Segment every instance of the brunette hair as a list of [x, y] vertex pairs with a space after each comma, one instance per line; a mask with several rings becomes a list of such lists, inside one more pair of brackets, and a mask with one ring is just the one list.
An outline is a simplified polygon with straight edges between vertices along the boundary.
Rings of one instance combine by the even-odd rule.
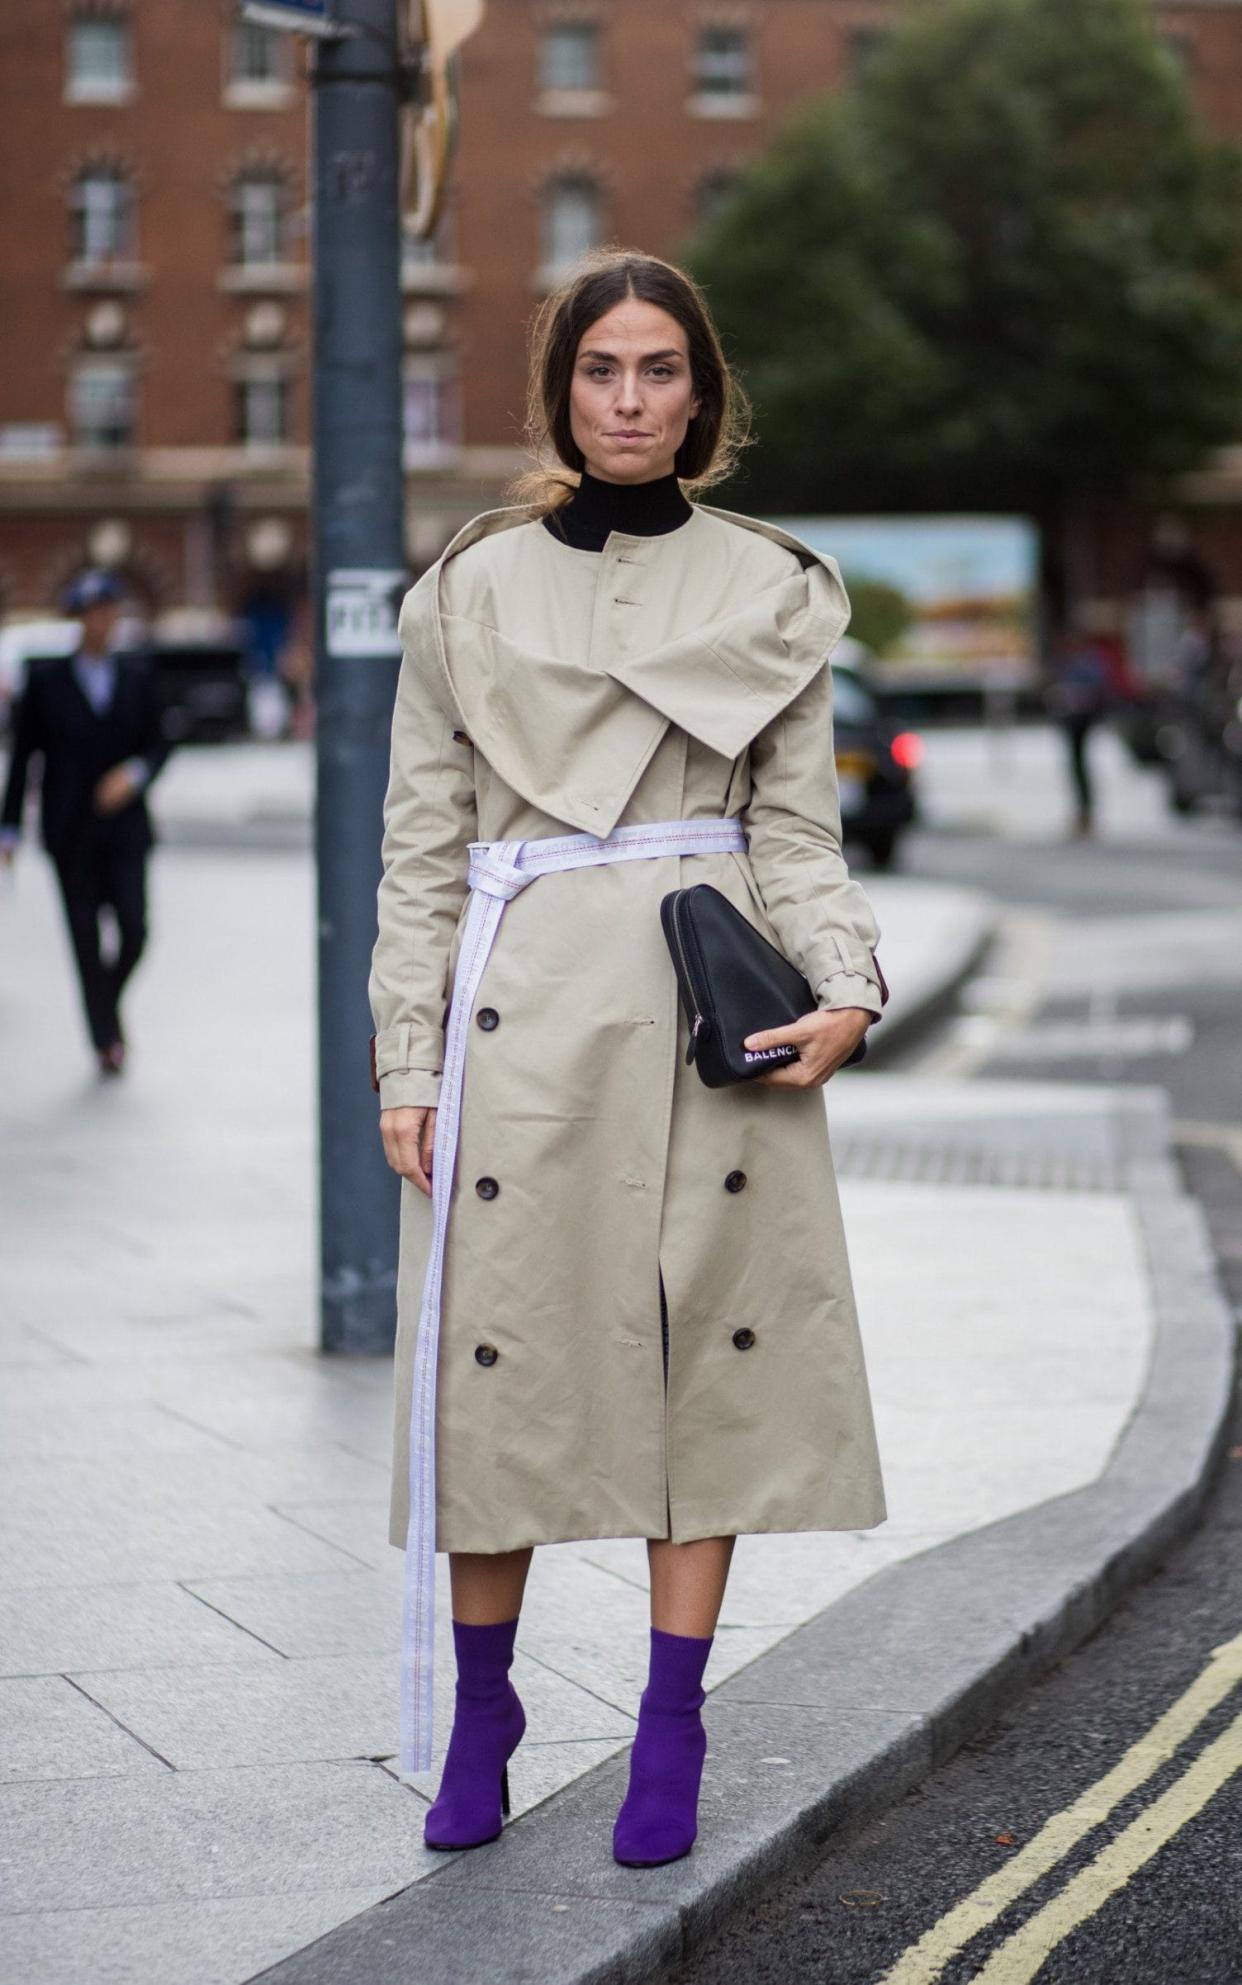
[[750, 402], [730, 369], [702, 291], [685, 270], [658, 257], [610, 245], [584, 254], [541, 304], [532, 322], [525, 433], [535, 465], [514, 479], [507, 492], [511, 500], [547, 514], [571, 498], [584, 465], [570, 426], [570, 389], [579, 343], [588, 328], [618, 303], [632, 297], [664, 309], [685, 331], [692, 382], [701, 403], [674, 458], [674, 471], [688, 491], [695, 492], [719, 482], [732, 472], [741, 449], [749, 442]]

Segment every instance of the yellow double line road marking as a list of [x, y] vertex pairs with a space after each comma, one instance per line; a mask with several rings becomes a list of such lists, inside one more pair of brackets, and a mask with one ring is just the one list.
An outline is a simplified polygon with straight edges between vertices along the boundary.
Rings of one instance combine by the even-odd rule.
[[[1242, 1680], [1242, 1639], [1242, 1634], [1216, 1650], [1204, 1671], [1113, 1768], [1061, 1812], [1053, 1816], [1025, 1847], [936, 1923], [881, 1979], [880, 1985], [933, 1985], [951, 1959], [1050, 1871], [1115, 1808], [1157, 1772]], [[1242, 1767], [1242, 1719], [1240, 1715], [1143, 1815], [1138, 1817], [1045, 1907], [1001, 1945], [978, 1976], [977, 1985], [1019, 1985], [1035, 1976], [1051, 1949], [1129, 1879]]]

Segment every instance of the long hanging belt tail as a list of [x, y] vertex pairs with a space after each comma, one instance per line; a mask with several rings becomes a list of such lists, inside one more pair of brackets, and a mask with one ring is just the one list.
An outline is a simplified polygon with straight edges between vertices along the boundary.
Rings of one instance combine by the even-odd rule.
[[444, 1062], [434, 1136], [432, 1189], [433, 1232], [421, 1303], [414, 1358], [410, 1426], [409, 1524], [406, 1544], [402, 1640], [400, 1770], [410, 1774], [431, 1767], [433, 1713], [436, 1479], [435, 1439], [436, 1388], [445, 1243], [459, 1132], [468, 1024], [481, 978], [507, 902], [539, 875], [620, 861], [709, 852], [744, 851], [749, 844], [736, 816], [624, 826], [604, 839], [587, 834], [470, 844], [469, 887], [472, 893], [465, 919], [445, 1037]]

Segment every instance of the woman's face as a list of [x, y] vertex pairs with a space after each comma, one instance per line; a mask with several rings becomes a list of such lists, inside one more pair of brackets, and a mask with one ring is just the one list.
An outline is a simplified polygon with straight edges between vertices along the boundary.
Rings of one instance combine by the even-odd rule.
[[620, 483], [641, 483], [671, 473], [690, 418], [698, 411], [700, 400], [693, 388], [685, 332], [675, 319], [656, 305], [628, 297], [590, 325], [579, 342], [572, 379], [569, 408], [571, 432], [591, 474], [602, 480]]

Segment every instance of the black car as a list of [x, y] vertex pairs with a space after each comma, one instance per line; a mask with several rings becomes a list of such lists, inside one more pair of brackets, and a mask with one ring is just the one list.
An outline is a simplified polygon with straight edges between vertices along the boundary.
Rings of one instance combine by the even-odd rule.
[[156, 644], [144, 651], [154, 672], [160, 701], [169, 733], [178, 742], [222, 741], [246, 737], [249, 732], [246, 676], [243, 651], [236, 643], [206, 641]]
[[917, 816], [912, 774], [923, 755], [922, 739], [912, 731], [900, 729], [885, 718], [881, 700], [854, 667], [832, 664], [834, 741], [844, 840], [865, 846], [877, 868], [892, 863], [901, 835]]

